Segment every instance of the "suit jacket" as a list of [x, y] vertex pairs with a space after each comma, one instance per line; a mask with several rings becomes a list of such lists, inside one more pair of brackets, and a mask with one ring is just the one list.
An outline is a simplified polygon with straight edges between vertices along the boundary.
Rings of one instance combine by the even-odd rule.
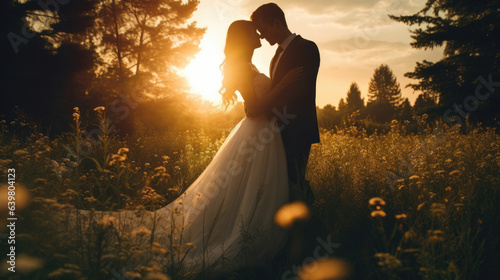
[[[304, 145], [308, 145], [319, 142], [319, 132], [316, 111], [316, 85], [317, 77], [320, 61], [319, 51], [315, 43], [305, 39], [298, 34], [290, 43], [283, 53], [279, 61], [272, 79], [272, 83], [271, 88], [274, 88], [283, 78], [288, 71], [296, 67], [301, 66], [305, 68], [299, 81], [288, 90], [282, 94], [280, 99], [275, 101], [267, 111], [267, 115], [270, 119], [277, 118], [279, 125], [282, 127], [281, 134], [285, 144], [293, 141]], [[294, 119], [283, 117], [284, 113], [291, 115], [295, 115]], [[277, 115], [276, 110], [280, 111]]]

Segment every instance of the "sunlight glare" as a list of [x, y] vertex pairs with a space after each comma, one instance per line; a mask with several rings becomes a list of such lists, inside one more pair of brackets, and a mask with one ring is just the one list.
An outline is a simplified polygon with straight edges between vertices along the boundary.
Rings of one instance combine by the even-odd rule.
[[219, 67], [224, 58], [223, 51], [223, 45], [214, 38], [215, 37], [206, 35], [200, 43], [200, 51], [188, 66], [184, 69], [184, 74], [188, 79], [193, 93], [198, 94], [205, 100], [218, 104], [221, 102], [221, 97], [219, 91], [221, 84], [222, 75]]

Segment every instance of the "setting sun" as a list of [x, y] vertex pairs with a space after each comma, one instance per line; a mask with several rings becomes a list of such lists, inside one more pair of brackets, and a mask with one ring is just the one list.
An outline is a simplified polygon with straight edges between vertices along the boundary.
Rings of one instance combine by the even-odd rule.
[[214, 37], [207, 34], [200, 44], [200, 51], [193, 60], [186, 68], [184, 71], [184, 75], [188, 78], [193, 93], [198, 94], [204, 99], [218, 104], [221, 100], [219, 92], [221, 85], [221, 78], [222, 80], [221, 72], [219, 67], [224, 58], [223, 53], [223, 43], [219, 42]]

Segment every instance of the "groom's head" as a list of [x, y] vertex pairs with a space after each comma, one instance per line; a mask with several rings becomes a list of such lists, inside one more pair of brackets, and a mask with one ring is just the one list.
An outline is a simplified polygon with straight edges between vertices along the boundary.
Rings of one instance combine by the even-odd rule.
[[288, 28], [283, 10], [275, 3], [269, 3], [261, 6], [254, 11], [251, 16], [251, 21], [254, 23], [262, 38], [266, 39], [270, 45], [274, 45], [276, 43], [281, 43], [290, 33]]

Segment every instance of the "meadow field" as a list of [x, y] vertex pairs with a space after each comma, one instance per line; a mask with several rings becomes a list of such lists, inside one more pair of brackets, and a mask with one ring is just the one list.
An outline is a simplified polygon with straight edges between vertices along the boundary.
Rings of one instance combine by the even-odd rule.
[[[282, 262], [268, 279], [319, 279], [312, 276], [325, 260], [341, 260], [349, 266], [349, 279], [498, 279], [500, 258], [499, 232], [500, 228], [500, 137], [494, 129], [470, 124], [452, 127], [440, 121], [428, 121], [425, 115], [414, 118], [417, 133], [408, 131], [408, 122], [393, 122], [386, 125], [388, 132], [383, 134], [367, 132], [356, 126], [321, 131], [321, 144], [313, 145], [307, 173], [316, 198], [312, 212], [326, 225], [329, 240], [339, 245], [333, 250], [328, 250], [322, 259], [309, 258], [302, 263], [310, 268], [298, 276], [297, 270]], [[144, 133], [122, 138], [115, 134], [102, 109], [97, 109], [91, 119], [84, 119], [75, 107], [73, 130], [51, 138], [40, 132], [34, 123], [21, 118], [11, 121], [2, 120], [0, 124], [0, 159], [2, 190], [2, 207], [7, 204], [8, 170], [15, 169], [16, 187], [16, 274], [6, 275], [13, 279], [187, 279], [186, 273], [180, 264], [185, 244], [160, 244], [154, 241], [149, 248], [134, 248], [133, 238], [125, 239], [118, 252], [106, 249], [106, 237], [113, 227], [107, 220], [94, 216], [93, 229], [68, 235], [60, 226], [68, 209], [110, 210], [133, 209], [150, 211], [163, 207], [180, 195], [208, 165], [232, 127], [209, 127], [197, 130]], [[121, 269], [133, 256], [145, 252], [172, 260], [166, 267], [148, 261], [130, 272]], [[6, 221], [7, 211], [1, 210], [2, 239], [1, 246], [2, 271], [6, 271], [8, 258], [4, 252], [8, 252]], [[258, 268], [247, 268], [228, 275], [223, 279], [263, 279]], [[149, 238], [151, 230], [141, 229], [130, 235]], [[201, 273], [196, 279], [211, 279], [210, 273]]]

